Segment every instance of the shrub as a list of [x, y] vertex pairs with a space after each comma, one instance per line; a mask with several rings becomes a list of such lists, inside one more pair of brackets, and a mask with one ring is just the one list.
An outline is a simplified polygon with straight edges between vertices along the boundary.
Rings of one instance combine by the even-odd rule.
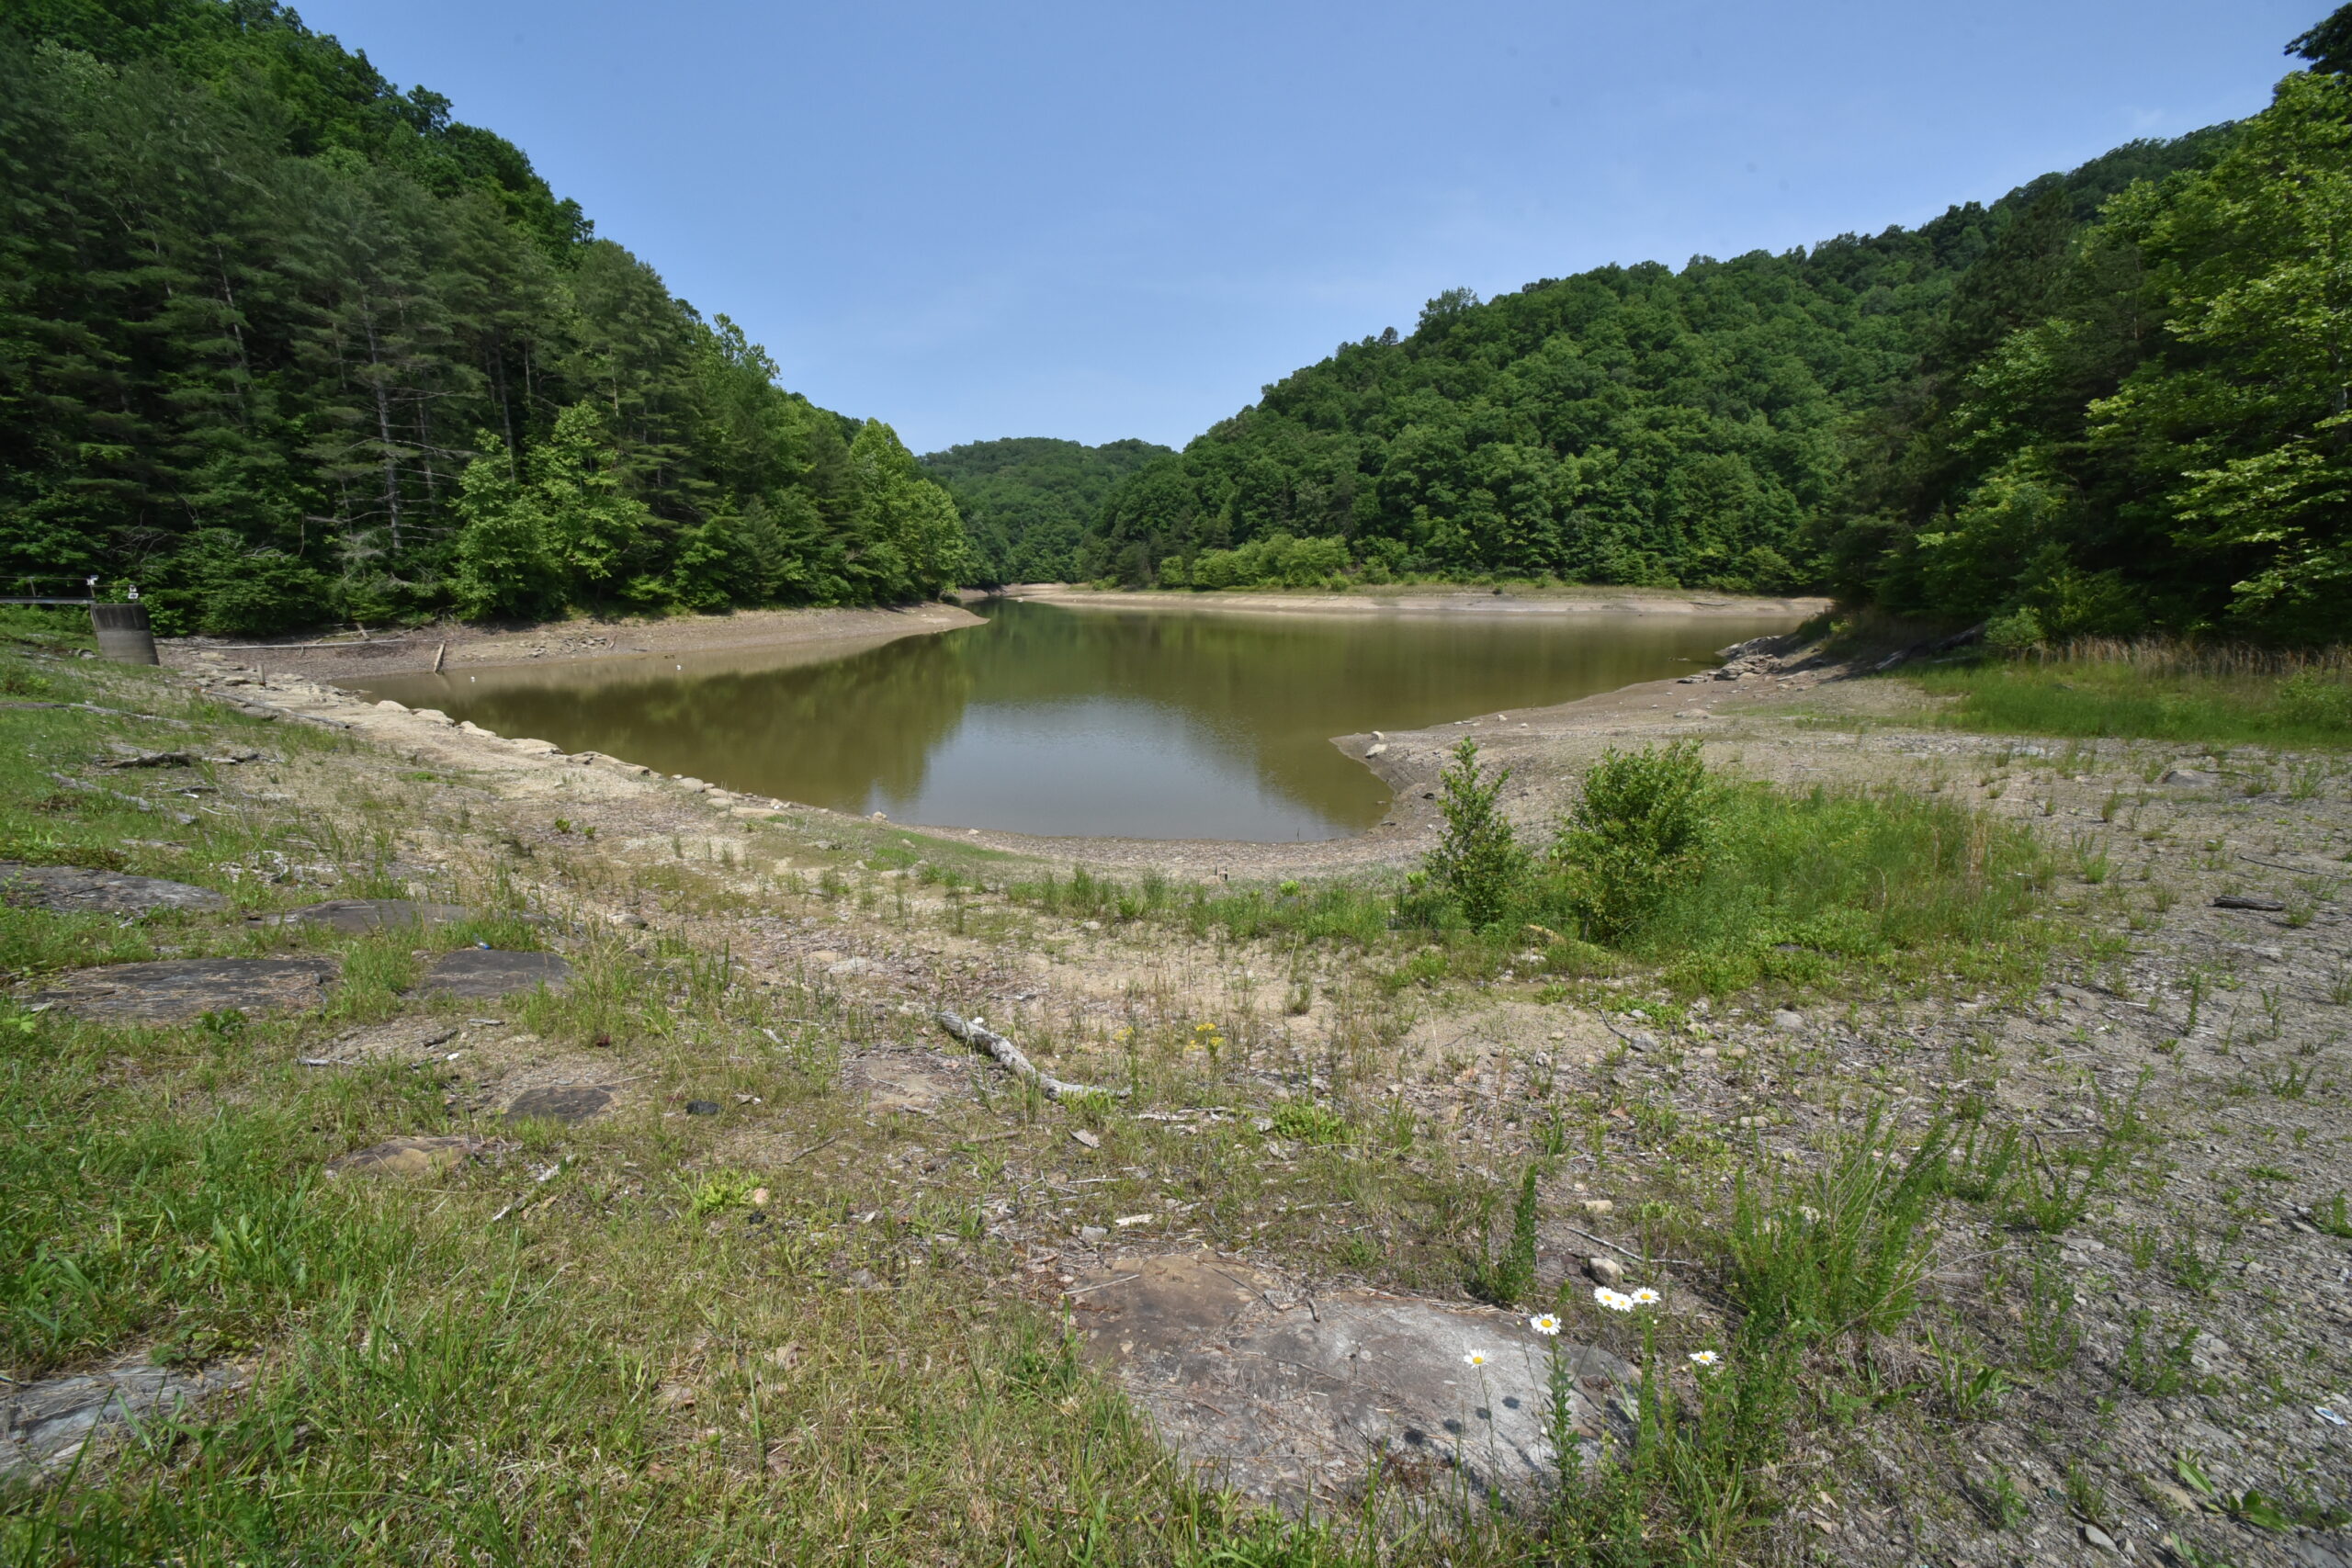
[[1693, 879], [1702, 870], [1713, 827], [1715, 795], [1696, 742], [1682, 741], [1630, 754], [1611, 750], [1585, 774], [1581, 795], [1555, 846], [1554, 856], [1574, 874], [1582, 919], [1589, 935], [1605, 942], [1620, 937], [1650, 912], [1668, 891]]
[[1441, 844], [1427, 856], [1424, 870], [1436, 894], [1452, 903], [1473, 927], [1489, 927], [1508, 915], [1526, 879], [1530, 858], [1498, 805], [1500, 793], [1510, 773], [1505, 768], [1487, 777], [1478, 764], [1476, 742], [1465, 737], [1453, 750], [1453, 761], [1443, 773], [1442, 805], [1446, 825]]

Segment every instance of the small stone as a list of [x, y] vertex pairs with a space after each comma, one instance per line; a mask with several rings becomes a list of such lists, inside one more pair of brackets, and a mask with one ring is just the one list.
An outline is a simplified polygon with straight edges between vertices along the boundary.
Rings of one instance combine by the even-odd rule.
[[696, 1404], [697, 1396], [695, 1390], [684, 1383], [670, 1382], [661, 1385], [657, 1394], [659, 1403], [670, 1409], [690, 1409]]
[[1079, 1226], [1075, 1233], [1080, 1241], [1089, 1245], [1099, 1245], [1108, 1237], [1108, 1232], [1104, 1227], [1092, 1225]]
[[1089, 919], [1081, 922], [1081, 929], [1093, 932], [1099, 932], [1103, 929], [1102, 921], [1095, 919]]
[[564, 1086], [535, 1089], [518, 1095], [510, 1104], [503, 1118], [509, 1123], [533, 1120], [550, 1120], [571, 1125], [582, 1122], [608, 1109], [615, 1099], [610, 1089], [594, 1086]]
[[764, 1187], [754, 1188], [749, 1196], [749, 1201], [754, 1208], [764, 1208], [771, 1202], [771, 1190]]
[[1613, 1213], [1613, 1201], [1603, 1199], [1589, 1199], [1582, 1201], [1581, 1207], [1584, 1213], [1594, 1217], [1606, 1217]]
[[2120, 1548], [2116, 1540], [2097, 1525], [2086, 1523], [2081, 1528], [2082, 1539], [2095, 1548], [2108, 1551], [2118, 1551]]
[[2246, 911], [2275, 912], [2283, 911], [2286, 907], [2283, 901], [2262, 897], [2225, 895], [2212, 898], [2212, 907], [2217, 908]]
[[688, 1114], [697, 1116], [711, 1116], [719, 1114], [721, 1108], [718, 1102], [706, 1100], [695, 1100], [688, 1101], [685, 1108]]
[[1091, 1149], [1100, 1149], [1102, 1141], [1100, 1136], [1089, 1130], [1083, 1128], [1073, 1130], [1071, 1136], [1074, 1141]]
[[384, 699], [376, 703], [375, 706], [382, 710], [398, 713], [405, 713], [410, 711], [405, 705], [390, 699]]
[[1365, 750], [1364, 756], [1368, 759], [1385, 754], [1388, 749], [1385, 743], [1375, 743]]
[[1623, 1282], [1625, 1274], [1623, 1265], [1610, 1258], [1597, 1256], [1588, 1258], [1585, 1267], [1588, 1276], [1597, 1284], [1611, 1288], [1619, 1287]]
[[1797, 1032], [1804, 1026], [1804, 1020], [1802, 1014], [1791, 1010], [1782, 1009], [1775, 1010], [1772, 1016], [1772, 1023], [1775, 1028], [1785, 1032]]

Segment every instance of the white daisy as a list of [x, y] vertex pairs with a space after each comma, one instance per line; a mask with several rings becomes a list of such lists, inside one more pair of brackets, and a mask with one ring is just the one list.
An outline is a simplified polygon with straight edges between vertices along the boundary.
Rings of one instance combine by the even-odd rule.
[[1474, 1349], [1465, 1353], [1463, 1359], [1466, 1364], [1474, 1368], [1480, 1368], [1487, 1363], [1488, 1359], [1485, 1352]]
[[1630, 1312], [1634, 1304], [1633, 1297], [1606, 1286], [1596, 1287], [1593, 1293], [1595, 1301], [1608, 1309], [1618, 1312]]
[[1660, 1293], [1653, 1288], [1640, 1287], [1631, 1292], [1630, 1300], [1634, 1305], [1650, 1306], [1658, 1304], [1662, 1299]]
[[1721, 1365], [1721, 1356], [1711, 1348], [1688, 1353], [1688, 1359], [1695, 1365], [1704, 1370], [1714, 1370]]
[[1561, 1322], [1555, 1314], [1546, 1314], [1532, 1317], [1529, 1321], [1531, 1327], [1540, 1334], [1549, 1337], [1557, 1336], [1561, 1330]]

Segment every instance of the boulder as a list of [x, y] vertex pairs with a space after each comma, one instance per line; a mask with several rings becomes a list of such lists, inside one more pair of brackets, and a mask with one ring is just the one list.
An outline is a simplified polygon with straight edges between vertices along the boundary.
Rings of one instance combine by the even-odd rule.
[[28, 999], [81, 1016], [112, 1021], [164, 1023], [187, 1022], [207, 1013], [235, 1011], [265, 1013], [311, 1010], [319, 1006], [336, 974], [336, 964], [323, 958], [294, 959], [200, 959], [128, 964], [75, 972]]
[[225, 910], [231, 902], [220, 893], [184, 883], [68, 865], [28, 865], [16, 862], [0, 862], [0, 894], [12, 902], [60, 912], [85, 911], [121, 914], [144, 914], [158, 909]]
[[1385, 1486], [1489, 1489], [1521, 1497], [1538, 1493], [1557, 1472], [1548, 1432], [1552, 1356], [1565, 1357], [1573, 1380], [1569, 1416], [1592, 1461], [1603, 1434], [1623, 1438], [1632, 1368], [1609, 1352], [1535, 1334], [1524, 1317], [1462, 1304], [1360, 1290], [1309, 1296], [1271, 1271], [1204, 1253], [1121, 1259], [1073, 1288], [1085, 1355], [1118, 1380], [1179, 1455], [1213, 1485], [1230, 1486], [1254, 1500], [1321, 1512], [1346, 1505], [1377, 1455]]

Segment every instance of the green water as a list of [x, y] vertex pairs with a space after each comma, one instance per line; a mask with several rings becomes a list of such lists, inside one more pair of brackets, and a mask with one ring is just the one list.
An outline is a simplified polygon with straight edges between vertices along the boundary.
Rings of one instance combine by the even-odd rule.
[[1078, 608], [1002, 601], [981, 606], [986, 625], [821, 657], [777, 649], [633, 658], [377, 682], [368, 694], [444, 710], [508, 736], [543, 738], [569, 750], [594, 750], [743, 791], [922, 825], [992, 828], [1029, 833], [1271, 841], [1344, 836], [1376, 824], [1391, 804], [1388, 788], [1329, 739], [1547, 705], [1704, 666], [1724, 644], [1790, 626], [1792, 619], [1583, 614], [1303, 615], [1175, 609]]

